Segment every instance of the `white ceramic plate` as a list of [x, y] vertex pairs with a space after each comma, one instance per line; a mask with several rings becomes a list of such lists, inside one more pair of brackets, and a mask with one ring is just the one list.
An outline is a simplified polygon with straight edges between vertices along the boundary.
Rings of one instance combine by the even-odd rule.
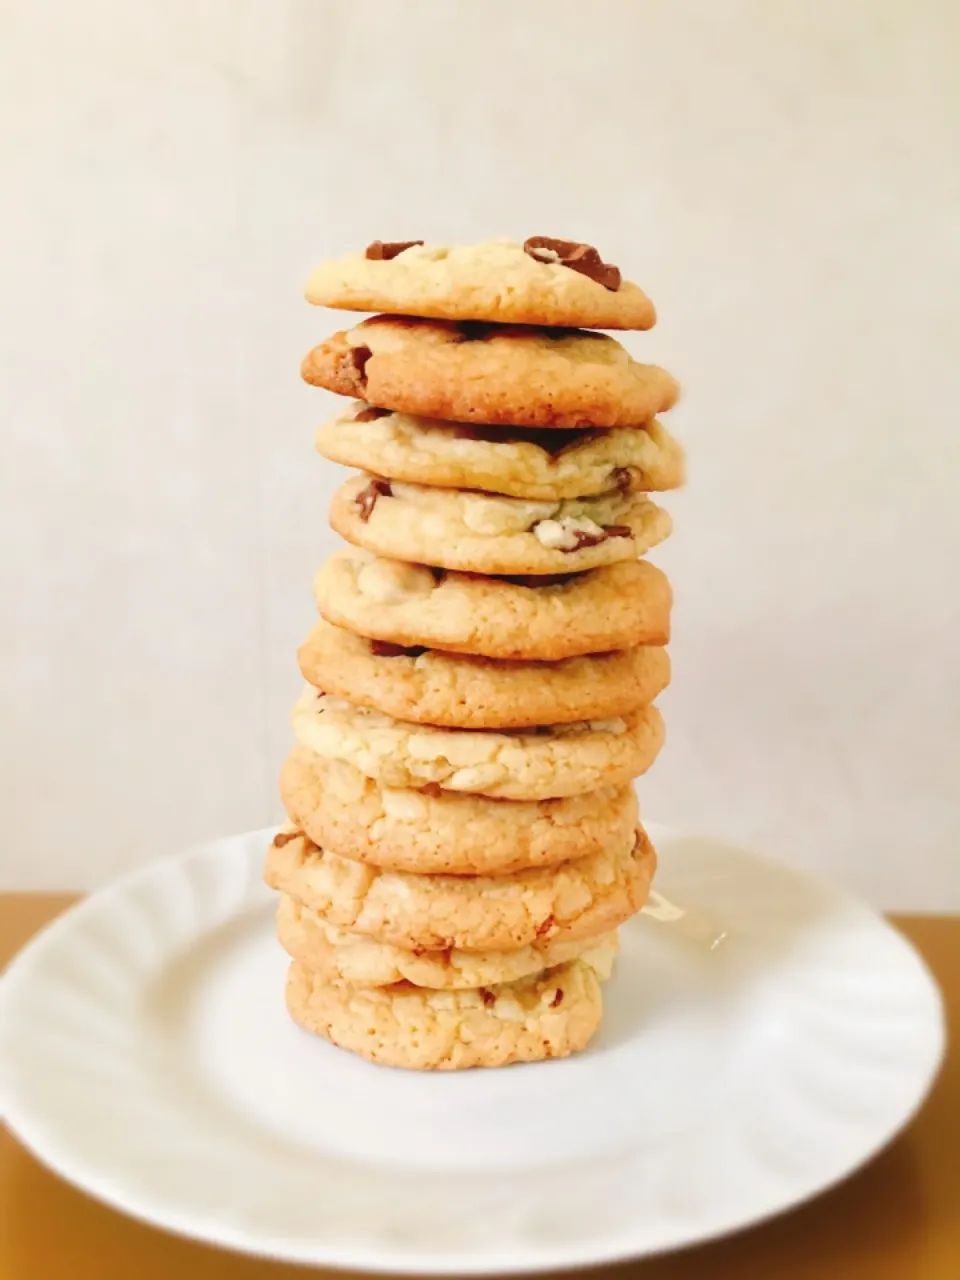
[[176, 1232], [253, 1253], [308, 1263], [407, 1273], [486, 1273], [562, 1267], [647, 1254], [732, 1230], [784, 1209], [829, 1186], [872, 1155], [909, 1119], [931, 1084], [943, 1049], [942, 1015], [937, 989], [912, 948], [871, 912], [818, 881], [708, 840], [653, 830], [660, 854], [659, 889], [677, 901], [707, 910], [728, 934], [714, 950], [679, 930], [642, 916], [622, 931], [622, 958], [607, 990], [603, 1029], [590, 1052], [570, 1060], [487, 1072], [422, 1075], [373, 1067], [296, 1029], [283, 1009], [284, 956], [273, 940], [272, 899], [259, 877], [269, 831], [226, 839], [152, 866], [87, 899], [37, 937], [10, 966], [2, 990], [2, 1098], [10, 1126], [42, 1161], [87, 1192], [133, 1215]]

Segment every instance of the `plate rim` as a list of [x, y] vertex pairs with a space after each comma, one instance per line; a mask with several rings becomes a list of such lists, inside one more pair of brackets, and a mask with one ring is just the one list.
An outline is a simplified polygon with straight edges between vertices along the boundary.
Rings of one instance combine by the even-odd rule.
[[[207, 1220], [200, 1214], [154, 1207], [114, 1178], [83, 1168], [83, 1154], [44, 1140], [42, 1120], [31, 1115], [30, 1105], [16, 1107], [16, 1092], [5, 1070], [0, 1071], [0, 1116], [16, 1140], [45, 1168], [99, 1203], [149, 1227], [233, 1253], [285, 1263], [385, 1275], [414, 1276], [533, 1274], [628, 1262], [710, 1242], [752, 1228], [811, 1202], [862, 1170], [906, 1130], [922, 1109], [941, 1071], [946, 1047], [946, 1023], [943, 997], [935, 977], [918, 949], [888, 918], [828, 878], [690, 827], [652, 822], [645, 824], [653, 840], [707, 840], [728, 852], [802, 880], [870, 917], [917, 967], [930, 994], [930, 1055], [917, 1079], [913, 1103], [856, 1158], [802, 1193], [787, 1191], [775, 1204], [737, 1220], [688, 1230], [681, 1241], [650, 1247], [619, 1240], [606, 1249], [595, 1241], [569, 1242], [561, 1246], [541, 1245], [522, 1252], [514, 1247], [476, 1257], [472, 1252], [418, 1253], [408, 1248], [401, 1254], [388, 1253], [382, 1245], [329, 1243], [321, 1237], [277, 1237], [269, 1242], [245, 1232], [241, 1224]], [[9, 960], [0, 974], [0, 990], [29, 981], [36, 962], [86, 915], [123, 896], [141, 881], [168, 874], [228, 843], [261, 841], [266, 845], [278, 829], [278, 823], [194, 844], [133, 869], [88, 894], [42, 926]], [[0, 1010], [0, 1030], [6, 1020]]]

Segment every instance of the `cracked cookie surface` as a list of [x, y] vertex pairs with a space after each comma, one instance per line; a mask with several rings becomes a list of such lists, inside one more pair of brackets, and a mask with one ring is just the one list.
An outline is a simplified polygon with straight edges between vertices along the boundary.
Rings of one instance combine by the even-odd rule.
[[280, 779], [281, 798], [292, 822], [316, 844], [338, 855], [388, 870], [417, 874], [474, 875], [504, 875], [605, 853], [623, 856], [633, 846], [638, 818], [637, 798], [631, 785], [601, 789], [579, 796], [533, 802], [508, 801], [432, 788], [423, 790], [384, 787], [345, 762], [325, 758], [296, 745], [285, 760]]
[[523, 498], [548, 501], [603, 493], [616, 488], [626, 491], [664, 491], [682, 486], [685, 476], [684, 450], [658, 419], [643, 426], [574, 432], [539, 428], [522, 429], [446, 422], [377, 408], [358, 400], [318, 428], [315, 447], [327, 459], [390, 479], [446, 488], [477, 489]]
[[625, 427], [648, 423], [675, 403], [680, 389], [675, 379], [661, 367], [639, 363], [613, 338], [581, 330], [553, 330], [511, 326], [476, 326], [380, 315], [334, 335], [307, 353], [300, 370], [305, 381], [376, 406], [441, 420], [569, 429]]
[[339, 309], [464, 320], [610, 329], [649, 329], [656, 320], [653, 304], [637, 285], [622, 280], [614, 290], [560, 263], [552, 254], [531, 255], [521, 242], [505, 239], [469, 245], [444, 246], [413, 243], [385, 260], [360, 251], [322, 264], [309, 277], [305, 295], [310, 303]]
[[645, 772], [655, 760], [664, 739], [663, 718], [652, 704], [618, 717], [516, 730], [475, 730], [445, 729], [402, 721], [307, 686], [292, 712], [291, 723], [297, 742], [318, 754], [349, 763], [363, 773], [388, 787], [420, 787], [434, 783], [442, 789], [504, 799], [529, 801], [581, 794], [599, 787], [619, 785]]
[[362, 637], [321, 620], [297, 651], [300, 669], [307, 682], [353, 704], [378, 710], [397, 719], [440, 726], [478, 729], [523, 727], [615, 717], [651, 703], [669, 683], [670, 665], [666, 649], [661, 646], [639, 646], [631, 649], [567, 659], [552, 663], [496, 660], [415, 647], [405, 648]]
[[507, 876], [462, 877], [388, 872], [340, 857], [318, 847], [291, 826], [281, 831], [268, 851], [264, 873], [266, 883], [319, 915], [325, 923], [410, 951], [444, 952], [452, 948], [465, 951], [508, 951], [560, 941], [583, 940], [611, 931], [640, 910], [647, 899], [657, 857], [641, 827], [630, 850], [618, 853], [605, 852], [576, 861]]
[[277, 937], [289, 955], [325, 980], [364, 986], [385, 986], [404, 981], [429, 989], [463, 989], [490, 986], [526, 978], [573, 959], [581, 959], [592, 967], [602, 981], [608, 979], [612, 971], [618, 944], [615, 930], [587, 940], [560, 940], [504, 952], [471, 952], [455, 949], [439, 952], [413, 952], [328, 924], [322, 917], [284, 894], [277, 911]]
[[320, 614], [330, 622], [371, 639], [495, 658], [553, 660], [634, 647], [640, 644], [664, 645], [669, 639], [671, 589], [665, 574], [647, 560], [629, 561], [573, 575], [540, 576], [518, 580], [441, 571], [373, 555], [359, 548], [347, 547], [330, 557], [314, 579], [314, 592]]
[[449, 1070], [499, 1066], [565, 1057], [586, 1047], [601, 1022], [602, 1002], [599, 980], [590, 965], [576, 959], [534, 977], [496, 987], [450, 991], [431, 991], [402, 982], [391, 987], [360, 987], [327, 982], [295, 961], [289, 969], [286, 990], [287, 1011], [301, 1027], [378, 1064], [421, 1070]]
[[330, 511], [330, 526], [349, 542], [373, 553], [412, 563], [487, 575], [544, 575], [577, 572], [638, 558], [669, 536], [672, 525], [669, 514], [644, 494], [615, 491], [591, 497], [548, 502], [389, 481], [365, 473], [348, 479], [333, 496]]

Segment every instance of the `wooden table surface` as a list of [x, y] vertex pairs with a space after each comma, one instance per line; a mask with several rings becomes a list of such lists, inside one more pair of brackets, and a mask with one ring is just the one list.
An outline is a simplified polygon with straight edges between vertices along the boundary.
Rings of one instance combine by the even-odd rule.
[[[782, 1280], [827, 1276], [847, 1280], [956, 1280], [960, 1275], [960, 1056], [954, 1048], [924, 1110], [904, 1134], [877, 1159], [838, 1188], [783, 1217], [715, 1243], [650, 1260], [603, 1269], [612, 1280], [689, 1280], [693, 1277]], [[129, 1220], [71, 1188], [37, 1164], [7, 1132], [0, 1135], [0, 1280], [233, 1280], [291, 1280], [317, 1271], [232, 1255], [182, 1240]], [[921, 951], [945, 992], [951, 1036], [960, 1019], [960, 918], [900, 917], [894, 921]], [[40, 926], [70, 904], [69, 896], [0, 894], [0, 965]]]

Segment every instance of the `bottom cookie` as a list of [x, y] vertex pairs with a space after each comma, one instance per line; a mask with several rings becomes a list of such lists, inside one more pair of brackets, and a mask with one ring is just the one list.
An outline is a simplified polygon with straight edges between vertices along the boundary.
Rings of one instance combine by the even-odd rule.
[[589, 964], [575, 959], [539, 975], [497, 987], [449, 991], [425, 990], [404, 982], [385, 987], [365, 988], [327, 982], [296, 961], [290, 967], [286, 987], [286, 1003], [291, 1016], [301, 1027], [378, 1064], [421, 1070], [452, 1070], [563, 1058], [584, 1049], [600, 1025], [602, 1002], [599, 979]]

